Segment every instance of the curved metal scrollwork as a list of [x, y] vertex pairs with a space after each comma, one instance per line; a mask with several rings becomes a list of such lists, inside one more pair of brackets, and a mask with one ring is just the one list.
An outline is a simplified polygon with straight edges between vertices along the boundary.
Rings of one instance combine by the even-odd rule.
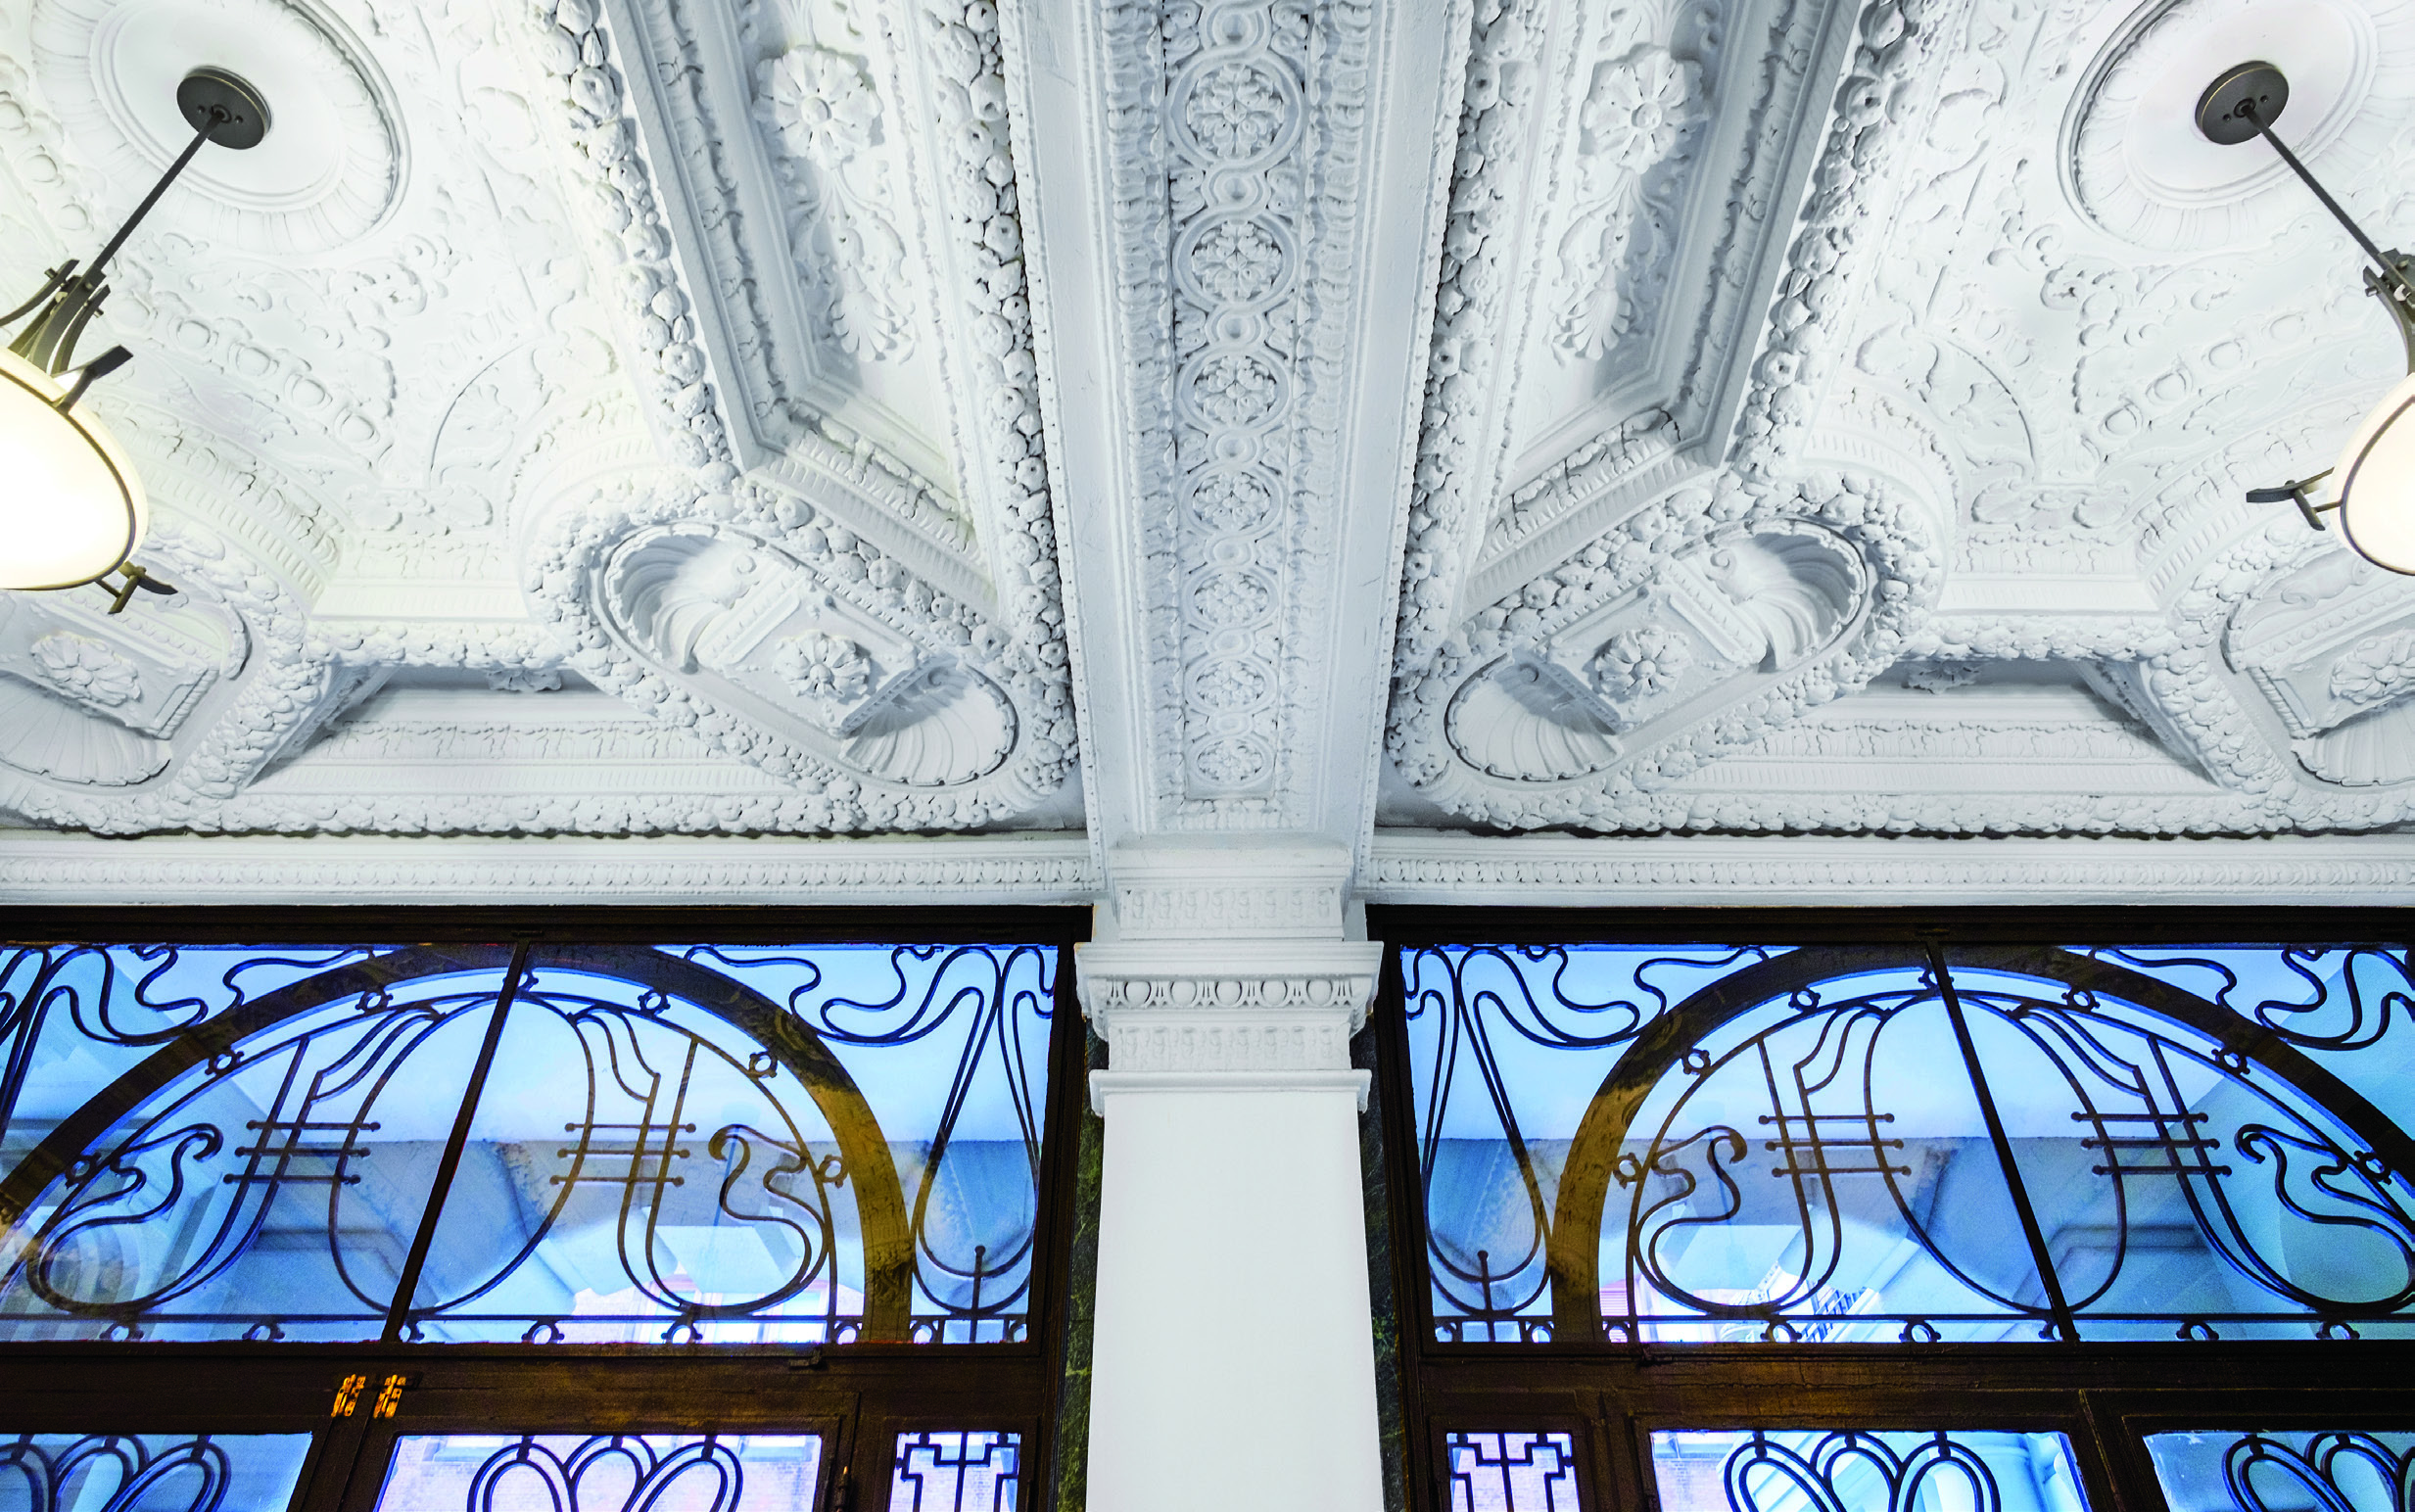
[[[610, 1324], [648, 1325], [670, 1341], [718, 1337], [716, 1325], [765, 1318], [820, 1341], [1018, 1338], [1029, 1295], [1053, 956], [1043, 950], [974, 947], [853, 953], [854, 981], [869, 959], [887, 963], [885, 993], [819, 994], [820, 967], [797, 954], [613, 946], [540, 948], [521, 969], [502, 946], [347, 952], [261, 994], [203, 1005], [46, 1135], [0, 1181], [0, 1329], [73, 1320], [119, 1335], [238, 1332], [278, 1337], [427, 1336], [562, 1339]], [[895, 1143], [832, 1044], [897, 1054], [944, 1046], [954, 1078], [932, 1110], [920, 1093]], [[1004, 1098], [1011, 1138], [958, 1139], [969, 1104]], [[470, 1140], [435, 1189], [445, 1133], [462, 1108]], [[64, 1001], [30, 981], [19, 1004]], [[919, 1189], [909, 1213], [900, 1158]]]
[[[2218, 952], [2098, 948], [2083, 954], [2153, 976], [2203, 980], [2197, 990], [2218, 1007], [2254, 1020], [2297, 1048], [2320, 1051], [2359, 1051], [2379, 1044], [2399, 1016], [2415, 1010], [2415, 974], [2403, 953], [2371, 946], [2294, 946], [2272, 951]], [[2255, 984], [2242, 979], [2246, 968], [2276, 964], [2280, 972], [2258, 971]]]
[[[1525, 1222], [1493, 1226], [1505, 1244], [1470, 1244], [1443, 1224], [1428, 1227], [1428, 1269], [1453, 1339], [1514, 1330], [1520, 1340], [1549, 1339], [1551, 1324], [1529, 1313], [1548, 1283], [1543, 1258], [1549, 1220], [1543, 1173], [1522, 1131], [1495, 1034], [1555, 1051], [1599, 1049], [1627, 1042], [1686, 991], [1685, 978], [1720, 972], [1771, 956], [1767, 949], [1651, 952], [1622, 962], [1613, 973], [1588, 969], [1599, 965], [1562, 947], [1428, 947], [1403, 953], [1405, 1016], [1431, 1033], [1430, 1061], [1418, 1070], [1421, 1087], [1433, 1089], [1420, 1111], [1419, 1148], [1423, 1201], [1434, 1211], [1438, 1181], [1450, 1179], [1440, 1157], [1461, 1075], [1470, 1071], [1483, 1088], [1492, 1119], [1502, 1131], [1524, 1203]], [[1588, 976], [1602, 983], [1592, 991], [1580, 985]]]
[[2358, 1465], [2391, 1495], [2392, 1512], [2415, 1512], [2415, 1448], [2399, 1453], [2370, 1433], [2329, 1432], [2312, 1435], [2301, 1450], [2274, 1437], [2250, 1433], [2240, 1438], [2223, 1453], [2222, 1478], [2238, 1512], [2298, 1512], [2310, 1506], [2321, 1512], [2372, 1512], [2350, 1495], [2342, 1472]]
[[[1436, 1325], [1445, 1339], [1934, 1339], [2073, 1335], [2169, 1337], [2175, 1325], [2218, 1337], [2289, 1327], [2333, 1336], [2415, 1309], [2415, 1140], [2301, 1047], [2331, 1053], [2373, 1042], [2406, 1002], [2403, 959], [2372, 950], [2167, 953], [1873, 945], [1769, 952], [1664, 952], [1652, 964], [1697, 973], [1688, 994], [1627, 993], [1618, 1023], [1575, 1018], [1547, 952], [1448, 949], [1406, 953]], [[1536, 1053], [1583, 1046], [1620, 1051], [1567, 1137], [1536, 1141], [1519, 1115], [1552, 1066]], [[1602, 1224], [1613, 1190], [1627, 1198], [1606, 1252]], [[1470, 1111], [1449, 1103], [1461, 1080], [1485, 1094]]]
[[[234, 1475], [225, 1449], [205, 1435], [153, 1449], [133, 1435], [94, 1434], [56, 1447], [45, 1447], [29, 1434], [0, 1441], [0, 1486], [14, 1482], [24, 1487], [29, 1512], [62, 1512], [71, 1507], [83, 1512], [219, 1512]], [[105, 1500], [95, 1500], [86, 1488], [105, 1477], [115, 1486]]]
[[[1914, 1512], [1920, 1507], [1966, 1505], [1974, 1512], [2002, 1512], [2003, 1498], [1993, 1474], [1977, 1453], [1941, 1432], [1922, 1440], [1906, 1452], [1899, 1452], [1876, 1435], [1847, 1431], [1827, 1434], [1804, 1451], [1793, 1448], [1758, 1430], [1728, 1455], [1723, 1467], [1723, 1483], [1731, 1512], [1776, 1512], [1801, 1506], [1811, 1512]], [[1839, 1484], [1846, 1474], [1857, 1469], [1875, 1481], [1877, 1493], [1851, 1494]], [[1944, 1496], [1930, 1483], [1942, 1477], [1958, 1478], [1969, 1488], [1966, 1501]]]
[[[2404, 1133], [2302, 1055], [2207, 1002], [2121, 966], [2050, 950], [1968, 949], [1956, 954], [1960, 1008], [1950, 1010], [1922, 954], [1875, 948], [1800, 952], [1728, 978], [1652, 1025], [1610, 1075], [1580, 1129], [1560, 1187], [1553, 1240], [1555, 1316], [1563, 1329], [1597, 1312], [1598, 1211], [1585, 1205], [1612, 1180], [1629, 1187], [1628, 1296], [1659, 1295], [1694, 1316], [1759, 1321], [1764, 1337], [1801, 1336], [1805, 1319], [1855, 1313], [1911, 1323], [2002, 1316], [2066, 1332], [2074, 1315], [2128, 1321], [2167, 1317], [2162, 1307], [2117, 1289], [2141, 1241], [2140, 1209], [2184, 1214], [2204, 1247], [2290, 1310], [2229, 1307], [2227, 1319], [2378, 1316], [2415, 1302], [2415, 1189], [2393, 1172], [2413, 1169]], [[1988, 1076], [2038, 1101], [2051, 1087], [2091, 1163], [2054, 1165], [2056, 1146], [2033, 1139], [2027, 1164], [1996, 1152], [2004, 1228], [1949, 1236], [1936, 1224], [1938, 1172], [1917, 1170], [1891, 1102], [1910, 1102], [1940, 1117], [1940, 1098], [1975, 1108]], [[1916, 1317], [1870, 1306], [1837, 1271], [1855, 1231], [1875, 1224], [1901, 1234], [1959, 1287], [1953, 1303]], [[1762, 1284], [1742, 1296], [1707, 1297], [1681, 1283], [1672, 1257], [1704, 1231], [1749, 1217], [1794, 1230]], [[2066, 1223], [2022, 1251], [2012, 1225], [2012, 1186], [2053, 1180]], [[2362, 1245], [2353, 1276], [2338, 1273], [2274, 1246], [2290, 1223], [2318, 1226], [2324, 1246]], [[1718, 1045], [1649, 1130], [1631, 1130], [1633, 1114], [1691, 1050]], [[1978, 1063], [1963, 1066], [1948, 1022], [1967, 1013], [1985, 1049]], [[1755, 1106], [1752, 1127], [1695, 1110]], [[1783, 1219], [1769, 1215], [1772, 1177], [1790, 1200]], [[1968, 1212], [1976, 1198], [1966, 1181], [1946, 1215]], [[1858, 1191], [1884, 1193], [1875, 1213]], [[1929, 1141], [1927, 1166], [1948, 1154]], [[2149, 1012], [2115, 1014], [2115, 999]], [[2158, 1029], [2155, 1016], [2197, 1033]]]
[[[641, 1436], [596, 1435], [560, 1453], [534, 1436], [524, 1436], [487, 1457], [472, 1477], [463, 1512], [500, 1512], [534, 1503], [527, 1482], [535, 1481], [544, 1492], [543, 1504], [558, 1512], [645, 1512], [667, 1503], [708, 1512], [733, 1512], [741, 1505], [745, 1473], [738, 1453], [712, 1434], [662, 1450]], [[710, 1485], [709, 1499], [699, 1499], [699, 1487]]]

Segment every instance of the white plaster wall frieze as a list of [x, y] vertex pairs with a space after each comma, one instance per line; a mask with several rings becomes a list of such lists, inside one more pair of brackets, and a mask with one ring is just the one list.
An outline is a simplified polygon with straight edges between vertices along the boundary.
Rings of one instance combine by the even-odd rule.
[[737, 473], [721, 393], [697, 326], [693, 302], [675, 254], [675, 239], [643, 149], [641, 132], [599, 0], [532, 0], [532, 58], [558, 89], [555, 108], [568, 132], [559, 159], [588, 194], [573, 199], [590, 207], [598, 245], [618, 267], [621, 337], [640, 391], [671, 461], [712, 483], [725, 483]]
[[1310, 837], [1266, 836], [1229, 845], [1180, 838], [1127, 841], [1111, 852], [1113, 938], [1120, 940], [1193, 940], [1222, 937], [1333, 941], [1343, 938], [1351, 855], [1344, 846]]

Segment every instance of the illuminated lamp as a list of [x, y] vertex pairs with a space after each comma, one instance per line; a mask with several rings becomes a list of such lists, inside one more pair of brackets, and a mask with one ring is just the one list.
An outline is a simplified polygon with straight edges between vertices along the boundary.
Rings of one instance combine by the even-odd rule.
[[248, 83], [224, 70], [202, 68], [187, 75], [177, 87], [177, 107], [196, 134], [89, 266], [79, 272], [74, 259], [50, 269], [42, 289], [0, 319], [0, 328], [33, 316], [0, 356], [0, 590], [50, 591], [99, 584], [114, 597], [111, 613], [120, 612], [137, 589], [173, 592], [130, 561], [148, 527], [148, 507], [139, 478], [121, 449], [98, 419], [75, 408], [92, 382], [131, 360], [125, 348], [115, 347], [77, 368], [72, 348], [110, 292], [102, 277], [108, 262], [205, 144], [247, 150], [264, 137], [270, 120], [263, 101]]

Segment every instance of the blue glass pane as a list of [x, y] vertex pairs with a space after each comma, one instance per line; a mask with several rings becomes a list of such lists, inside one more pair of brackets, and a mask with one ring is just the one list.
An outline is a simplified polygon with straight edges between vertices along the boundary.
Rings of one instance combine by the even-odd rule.
[[2403, 1127], [2415, 1124], [2415, 985], [2404, 947], [2291, 946], [2196, 946], [2142, 948], [2093, 948], [2073, 953], [2131, 969], [2193, 994], [2273, 1032], [2381, 1108]]
[[502, 969], [431, 952], [397, 952], [383, 960], [415, 962], [406, 977], [310, 969], [313, 961], [354, 962], [356, 952], [271, 956], [247, 969], [228, 951], [176, 956], [198, 1001], [183, 1028], [129, 1046], [137, 1003], [104, 1022], [96, 1000], [53, 993], [31, 1000], [28, 1068], [12, 1125], [22, 1149], [0, 1188], [0, 1337], [23, 1340], [96, 1337], [360, 1339], [379, 1335], [502, 979]]
[[1947, 1433], [1750, 1431], [1652, 1433], [1654, 1470], [1662, 1512], [1798, 1512], [1806, 1507], [1837, 1512], [2085, 1512], [2085, 1503], [2067, 1441], [2060, 1434], [1968, 1431]]
[[2146, 1441], [2170, 1512], [2404, 1512], [2403, 1488], [2415, 1482], [2415, 1434], [2355, 1432], [2233, 1432], [2150, 1434]]
[[310, 1445], [310, 1435], [209, 1435], [36, 1434], [0, 1437], [0, 1505], [81, 1512], [275, 1512], [291, 1502]]
[[991, 1343], [1022, 1338], [1029, 1300], [1055, 953], [1031, 948], [695, 949], [541, 954], [515, 1002], [414, 1301], [419, 1338], [837, 1343], [868, 1337]]
[[1547, 1433], [1451, 1433], [1445, 1439], [1451, 1512], [1580, 1512], [1572, 1435]]
[[0, 1173], [10, 1168], [97, 1090], [108, 1085], [183, 1030], [213, 1021], [301, 980], [370, 954], [366, 948], [190, 946], [58, 946], [0, 947]]
[[898, 1435], [889, 1504], [890, 1512], [1014, 1512], [1019, 1484], [1019, 1434], [1009, 1433], [959, 1432], [941, 1431]]
[[1629, 1121], [1600, 1236], [1601, 1314], [1614, 1335], [1674, 1342], [1875, 1342], [1905, 1339], [2021, 1340], [2040, 1338], [2048, 1303], [1941, 994], [1919, 969], [1877, 969], [1796, 986], [1698, 1035], [1680, 1063], [1653, 1083]]
[[1433, 1308], [1441, 1338], [1462, 1341], [1540, 1339], [1551, 1336], [1544, 1251], [1562, 1171], [1573, 1140], [1602, 1081], [1642, 1027], [1708, 985], [1784, 952], [1718, 946], [1588, 947], [1445, 946], [1401, 952], [1414, 1104], [1426, 1205]]
[[579, 1436], [409, 1435], [398, 1441], [378, 1504], [382, 1512], [808, 1512], [819, 1504], [823, 1441], [817, 1436], [646, 1434]]
[[[2229, 1051], [2212, 1035], [2114, 994], [2101, 975], [2084, 988], [2044, 975], [2061, 953], [2044, 953], [2030, 971], [1977, 953], [1956, 953], [1952, 970], [2063, 1292], [2084, 1337], [2111, 1339], [2306, 1337], [2317, 1329], [2387, 1337], [2415, 1334], [2403, 1312], [2415, 1299], [2415, 1180], [2389, 1168], [2354, 1130], [2270, 1067]], [[2277, 949], [2187, 953], [2197, 964], [2171, 966], [2157, 977], [2209, 988], [2202, 1013], [2256, 1012], [2263, 995], [2295, 976]], [[2334, 1059], [2351, 1061], [2397, 1047], [2371, 1022], [2381, 1043]]]

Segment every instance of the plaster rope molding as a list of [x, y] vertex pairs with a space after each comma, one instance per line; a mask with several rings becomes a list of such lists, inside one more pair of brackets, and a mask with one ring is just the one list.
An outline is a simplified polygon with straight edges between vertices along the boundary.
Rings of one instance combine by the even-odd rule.
[[457, 903], [685, 903], [706, 898], [725, 904], [1086, 903], [1099, 887], [1086, 841], [1079, 835], [1020, 835], [869, 840], [686, 838], [537, 839], [310, 836], [288, 838], [158, 836], [132, 842], [43, 832], [0, 830], [0, 901], [15, 904], [298, 904], [349, 899], [402, 906], [446, 906]]
[[1940, 39], [1950, 34], [1971, 0], [1873, 0], [1862, 10], [1844, 77], [1833, 92], [1823, 147], [1814, 169], [1728, 452], [1731, 464], [1749, 472], [1771, 473], [1799, 449], [1812, 420], [1825, 365], [1832, 364], [1868, 280], [1856, 276], [1858, 262], [1869, 254], [1872, 229], [1888, 226], [1898, 162], [1919, 142], [1919, 121], [1933, 106], [1939, 72], [1931, 63]]
[[[685, 480], [628, 480], [587, 504], [560, 506], [529, 543], [527, 589], [533, 610], [571, 646], [570, 663], [598, 685], [805, 790], [794, 800], [747, 799], [746, 810], [787, 828], [800, 812], [813, 829], [960, 828], [988, 824], [1029, 808], [1061, 786], [1071, 766], [1073, 737], [1060, 672], [972, 609], [932, 591], [894, 560], [786, 493], [749, 482], [731, 495], [706, 495]], [[762, 702], [742, 708], [736, 663], [719, 667], [694, 651], [726, 631], [736, 638], [729, 657], [755, 656], [769, 634], [800, 613], [819, 613], [902, 648], [890, 654], [965, 683], [965, 689], [876, 745], [871, 724], [806, 735], [807, 710]], [[659, 606], [639, 605], [637, 566], [619, 566], [623, 544], [654, 539], [666, 551], [708, 550], [721, 539], [761, 556], [762, 571], [724, 583], [715, 564], [697, 555], [692, 592], [665, 559]], [[916, 780], [883, 778], [883, 755], [947, 763]], [[945, 741], [1001, 741], [970, 769], [968, 749], [949, 755]], [[981, 697], [999, 699], [1004, 729], [979, 729]], [[970, 703], [973, 725], [949, 711]], [[650, 629], [637, 621], [650, 613], [663, 621]]]
[[[802, 398], [812, 388], [801, 354], [790, 351], [788, 342], [817, 340], [814, 319], [793, 308], [794, 273], [769, 276], [757, 266], [759, 250], [793, 267], [787, 224], [793, 207], [772, 204], [757, 217], [749, 194], [756, 181], [778, 171], [760, 125], [749, 106], [756, 80], [740, 71], [730, 82], [747, 96], [723, 107], [711, 85], [704, 33], [729, 29], [731, 19], [683, 0], [629, 0], [615, 11], [633, 17], [632, 28], [651, 64], [649, 124], [659, 128], [685, 216], [665, 222], [666, 233], [687, 234], [708, 298], [693, 310], [698, 341], [728, 372], [731, 402], [743, 422], [733, 464], [770, 475], [833, 511], [958, 595], [991, 600], [993, 591], [960, 503], [909, 462]], [[752, 54], [757, 12], [749, 5], [736, 16], [738, 51]], [[749, 237], [756, 218], [782, 226], [777, 238]], [[639, 314], [661, 319], [661, 310], [643, 307]], [[645, 307], [646, 290], [633, 291]]]
[[[971, 515], [900, 460], [783, 397], [806, 426], [782, 439], [787, 450], [763, 468], [767, 477], [877, 542], [912, 570], [1008, 628], [1060, 687], [1045, 699], [1053, 708], [1069, 700], [1056, 528], [1047, 480], [1013, 156], [1005, 116], [996, 15], [985, 2], [945, 5], [902, 0], [868, 14], [887, 29], [881, 58], [903, 53], [896, 70], [924, 69], [918, 85], [936, 105], [935, 131], [898, 118], [889, 123], [907, 142], [908, 156], [936, 186], [933, 205], [918, 207], [929, 241], [945, 240], [915, 264], [932, 285], [964, 291], [935, 316], [940, 327], [962, 338], [940, 343], [939, 363], [964, 454], [959, 460]], [[734, 348], [749, 393], [779, 398], [796, 387], [778, 343], [762, 339], [761, 288], [736, 215], [705, 213], [698, 231], [724, 306], [740, 317]], [[683, 66], [657, 95], [681, 138], [707, 144], [692, 171], [711, 170], [710, 182], [689, 186], [726, 206], [738, 202], [734, 140], [723, 133], [698, 67]], [[681, 0], [645, 8], [650, 49], [674, 59], [692, 59], [703, 19]], [[902, 71], [882, 71], [880, 86], [910, 98]]]
[[[1663, 791], [1708, 761], [1863, 685], [1897, 660], [1935, 593], [1942, 573], [1920, 518], [1869, 477], [1825, 474], [1776, 485], [1728, 477], [1638, 511], [1561, 569], [1476, 616], [1396, 693], [1387, 745], [1399, 771], [1433, 800], [1480, 822], [1523, 828], [1567, 825], [1599, 829], [1717, 827], [1709, 807], [1742, 805]], [[1766, 651], [1714, 628], [1726, 611], [1671, 579], [1681, 562], [1734, 554], [1739, 544], [1803, 528], [1809, 578], [1792, 568], [1747, 594], [1809, 594], [1806, 609], [1827, 618], [1826, 639], [1796, 642], [1805, 628], [1770, 629]], [[1658, 622], [1673, 613], [1707, 640], [1694, 674], [1703, 685], [1658, 695], [1691, 711], [1681, 724], [1597, 680], [1590, 705], [1570, 660], [1592, 655], [1605, 630], [1647, 613]], [[1549, 769], [1492, 771], [1451, 732], [1452, 710], [1465, 693], [1509, 673], [1514, 663], [1578, 699], [1580, 707], [1544, 711], [1532, 701], [1544, 689], [1510, 694], [1528, 709], [1537, 744], [1515, 735], [1519, 763], [1558, 763]], [[1767, 661], [1769, 670], [1708, 692], [1719, 667]], [[1701, 695], [1722, 700], [1706, 710], [1692, 700]]]
[[696, 471], [709, 484], [725, 484], [737, 474], [718, 393], [658, 198], [597, 0], [535, 0], [530, 9], [537, 54], [562, 92], [558, 99], [568, 133], [560, 158], [589, 194], [571, 197], [600, 218], [599, 238], [622, 267], [624, 344], [639, 359], [631, 365], [675, 464]]

